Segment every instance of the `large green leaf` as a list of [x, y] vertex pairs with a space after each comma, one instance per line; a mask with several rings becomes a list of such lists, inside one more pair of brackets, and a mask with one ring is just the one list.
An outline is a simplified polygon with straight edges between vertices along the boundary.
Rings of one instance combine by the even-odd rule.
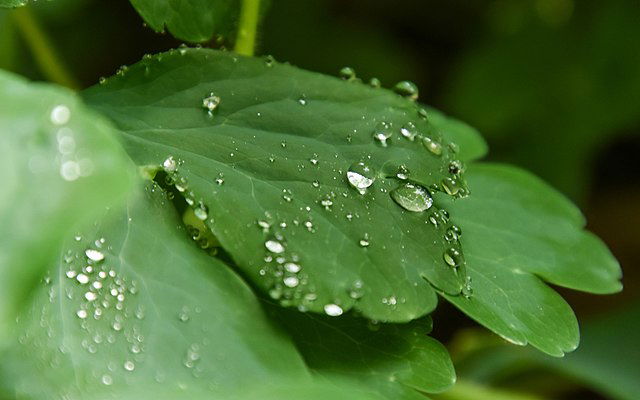
[[19, 398], [123, 398], [142, 391], [152, 393], [207, 392], [215, 398], [228, 398], [224, 393], [238, 393], [238, 388], [247, 388], [258, 382], [272, 382], [266, 388], [283, 380], [305, 382], [310, 378], [301, 358], [286, 336], [269, 322], [252, 292], [227, 266], [203, 252], [188, 237], [176, 213], [160, 188], [151, 182], [135, 191], [125, 205], [114, 207], [95, 223], [79, 231], [66, 242], [57, 261], [51, 267], [50, 274], [38, 288], [34, 301], [19, 317], [17, 325], [20, 337], [3, 358], [4, 377], [3, 386], [17, 393]]
[[554, 291], [544, 284], [543, 280], [559, 286], [595, 293], [612, 293], [621, 290], [619, 265], [604, 244], [592, 234], [583, 230], [584, 220], [578, 209], [562, 196], [533, 175], [509, 166], [474, 164], [468, 169], [468, 180], [474, 194], [467, 200], [454, 202], [447, 206], [459, 219], [464, 233], [462, 238], [469, 274], [472, 280], [473, 294], [470, 298], [445, 295], [447, 299], [479, 322], [508, 340], [521, 345], [529, 343], [547, 353], [558, 356], [577, 347], [579, 337], [577, 321], [568, 304]]
[[0, 194], [0, 344], [5, 340], [16, 313], [34, 284], [42, 277], [43, 270], [65, 234], [69, 234], [72, 225], [93, 215], [124, 194], [129, 185], [131, 163], [113, 135], [113, 129], [105, 120], [86, 108], [71, 92], [49, 85], [31, 84], [16, 76], [0, 71], [0, 146], [2, 150], [0, 161], [0, 178], [4, 184]]
[[156, 31], [162, 32], [167, 28], [174, 37], [191, 42], [204, 42], [210, 40], [214, 34], [226, 34], [233, 25], [232, 21], [237, 18], [239, 10], [239, 0], [131, 0], [132, 4], [148, 25]]
[[[432, 192], [448, 187], [459, 196], [466, 191], [454, 149], [441, 141], [437, 127], [430, 123], [414, 102], [386, 90], [305, 71], [267, 59], [247, 58], [223, 52], [181, 49], [144, 60], [123, 74], [85, 92], [86, 101], [116, 121], [131, 157], [140, 165], [165, 165], [165, 170], [249, 279], [286, 305], [337, 315], [353, 307], [372, 319], [407, 322], [432, 310], [437, 303], [434, 287], [457, 296], [465, 285], [464, 263], [456, 269], [444, 262], [457, 263], [461, 249], [455, 237], [444, 235], [451, 223], [446, 213], [437, 211], [437, 203], [426, 212], [413, 212], [408, 209], [430, 205], [423, 199], [410, 199], [416, 192], [406, 187], [403, 178]], [[361, 194], [348, 183], [347, 172], [360, 161], [369, 166], [375, 182]], [[434, 152], [427, 149], [420, 135], [412, 141], [401, 134], [401, 126], [414, 130], [421, 133]], [[464, 153], [475, 156], [483, 151], [482, 140], [465, 140], [480, 147]], [[381, 131], [392, 135], [385, 144], [374, 139], [373, 134]], [[450, 122], [438, 117], [439, 124], [450, 127]]]
[[424, 399], [424, 393], [437, 393], [448, 389], [455, 382], [455, 373], [448, 353], [444, 346], [426, 335], [431, 331], [431, 318], [420, 320], [404, 325], [368, 323], [360, 318], [348, 316], [336, 319], [331, 317], [274, 308], [271, 313], [284, 324], [292, 335], [307, 364], [314, 372], [330, 381], [338, 377], [351, 377], [379, 393], [384, 393], [389, 399]]

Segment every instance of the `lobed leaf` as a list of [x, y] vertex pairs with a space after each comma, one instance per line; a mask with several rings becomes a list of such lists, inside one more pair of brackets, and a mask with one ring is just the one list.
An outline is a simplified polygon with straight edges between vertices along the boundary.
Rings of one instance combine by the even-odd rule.
[[[149, 58], [129, 68], [127, 72], [85, 92], [86, 100], [118, 124], [128, 152], [138, 165], [164, 166], [171, 182], [181, 191], [246, 276], [282, 304], [337, 315], [353, 307], [372, 319], [407, 322], [434, 309], [437, 296], [432, 286], [456, 296], [465, 285], [465, 273], [457, 240], [444, 234], [451, 225], [448, 214], [431, 205], [428, 191], [447, 190], [460, 196], [466, 189], [461, 175], [462, 165], [452, 147], [443, 142], [436, 127], [424, 118], [424, 110], [411, 101], [389, 91], [305, 71], [267, 59], [247, 58], [223, 52], [181, 49]], [[369, 169], [351, 186], [347, 172]], [[446, 252], [454, 253], [456, 269], [444, 261]], [[428, 212], [411, 212], [414, 207], [431, 207]], [[375, 180], [367, 189], [364, 178]], [[468, 142], [483, 145], [481, 139]], [[405, 182], [418, 186], [412, 189]], [[441, 123], [450, 124], [440, 116]]]
[[468, 179], [474, 195], [467, 201], [458, 201], [447, 206], [460, 219], [463, 232], [462, 238], [469, 274], [472, 280], [473, 296], [468, 298], [444, 295], [448, 300], [477, 321], [512, 342], [523, 345], [529, 343], [547, 353], [559, 356], [578, 347], [579, 335], [577, 321], [569, 305], [554, 291], [544, 284], [543, 280], [556, 285], [594, 293], [613, 293], [622, 289], [620, 266], [604, 244], [592, 234], [583, 230], [585, 222], [579, 210], [564, 197], [533, 175], [513, 167], [489, 164], [474, 164], [469, 168]]
[[11, 324], [30, 290], [42, 276], [46, 264], [59, 245], [63, 236], [70, 233], [72, 225], [87, 219], [122, 196], [129, 188], [131, 164], [113, 135], [113, 128], [102, 118], [89, 110], [69, 91], [49, 85], [29, 83], [14, 75], [0, 71], [0, 147], [3, 155], [0, 159], [0, 178], [4, 184], [0, 194], [0, 346], [9, 337]]

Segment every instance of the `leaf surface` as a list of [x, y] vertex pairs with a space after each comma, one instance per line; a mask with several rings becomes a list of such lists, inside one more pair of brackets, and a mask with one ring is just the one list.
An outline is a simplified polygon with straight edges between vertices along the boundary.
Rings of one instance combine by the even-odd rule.
[[[392, 197], [392, 192], [409, 182], [431, 192], [444, 189], [444, 182], [454, 182], [453, 191], [460, 195], [465, 189], [457, 154], [442, 140], [436, 126], [421, 116], [419, 105], [389, 91], [305, 71], [267, 59], [247, 58], [223, 52], [179, 49], [131, 66], [126, 74], [85, 92], [86, 100], [117, 123], [129, 154], [140, 165], [168, 165], [172, 181], [200, 213], [242, 272], [283, 304], [336, 315], [353, 307], [370, 318], [391, 321], [408, 321], [431, 311], [437, 303], [432, 285], [455, 296], [465, 284], [464, 265], [456, 270], [444, 261], [445, 251], [460, 251], [458, 242], [443, 237], [450, 219], [433, 204], [426, 212], [412, 212], [407, 209], [426, 204], [413, 188]], [[375, 180], [362, 194], [350, 184], [347, 173], [361, 162], [371, 170], [364, 175]], [[411, 141], [400, 132], [403, 126], [420, 135]], [[378, 141], [372, 136], [380, 132], [391, 137]], [[422, 136], [432, 146], [438, 155], [424, 147]], [[440, 115], [437, 122], [448, 127], [451, 123]], [[482, 140], [472, 139], [468, 142], [482, 144]]]
[[462, 238], [469, 274], [472, 280], [473, 295], [469, 298], [444, 295], [447, 299], [480, 323], [512, 342], [523, 345], [529, 343], [547, 353], [558, 356], [577, 347], [579, 337], [577, 321], [569, 305], [553, 290], [545, 284], [543, 280], [556, 285], [588, 292], [606, 294], [622, 290], [620, 266], [604, 244], [591, 233], [583, 230], [585, 221], [579, 210], [565, 198], [538, 178], [524, 171], [510, 166], [489, 164], [472, 164], [467, 175], [474, 194], [467, 200], [453, 202], [447, 207], [460, 219], [463, 232]]
[[46, 263], [55, 252], [63, 235], [69, 234], [73, 225], [94, 215], [103, 207], [122, 197], [129, 187], [131, 163], [117, 141], [112, 126], [105, 120], [86, 108], [72, 92], [50, 85], [32, 84], [14, 75], [0, 71], [0, 146], [2, 153], [0, 160], [0, 178], [4, 184], [0, 194], [0, 343], [5, 340], [12, 321], [32, 287], [42, 276]]
[[191, 42], [204, 42], [210, 40], [216, 34], [226, 34], [234, 24], [230, 23], [236, 18], [239, 12], [239, 0], [131, 0], [132, 4], [148, 25], [157, 32], [163, 32], [167, 28], [175, 38]]
[[307, 382], [310, 378], [304, 363], [287, 337], [266, 318], [255, 296], [242, 280], [223, 263], [209, 256], [189, 239], [176, 213], [160, 188], [150, 182], [134, 191], [126, 205], [114, 207], [94, 224], [80, 230], [79, 236], [68, 240], [44, 283], [39, 286], [34, 301], [18, 320], [19, 341], [3, 359], [5, 383], [21, 397], [38, 398], [123, 398], [137, 392], [160, 393], [208, 393], [211, 398], [226, 398], [258, 382], [270, 382], [276, 389], [281, 381]]

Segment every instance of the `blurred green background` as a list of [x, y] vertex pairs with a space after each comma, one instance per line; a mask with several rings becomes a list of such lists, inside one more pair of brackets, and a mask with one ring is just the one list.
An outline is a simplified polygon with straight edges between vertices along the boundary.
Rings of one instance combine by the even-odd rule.
[[[387, 88], [401, 80], [413, 80], [420, 88], [420, 100], [478, 127], [491, 145], [488, 160], [513, 163], [535, 172], [577, 203], [588, 217], [588, 227], [608, 244], [623, 266], [625, 291], [605, 298], [561, 290], [584, 325], [582, 348], [562, 360], [553, 360], [536, 353], [500, 343], [443, 302], [437, 312], [434, 336], [449, 344], [461, 376], [482, 385], [490, 384], [508, 390], [524, 391], [547, 398], [610, 398], [631, 399], [640, 395], [640, 273], [640, 40], [640, 0], [313, 0], [271, 0], [263, 18], [258, 51], [307, 69], [335, 75], [341, 67], [352, 66], [363, 80], [377, 76]], [[181, 44], [170, 36], [149, 31], [127, 0], [58, 0], [36, 3], [30, 11], [83, 88], [95, 84], [100, 76], [112, 75], [120, 65], [135, 63], [146, 53], [162, 51]], [[10, 11], [0, 11], [0, 66], [37, 80], [43, 78], [24, 35], [24, 28]], [[230, 45], [223, 40], [204, 45], [214, 47]]]

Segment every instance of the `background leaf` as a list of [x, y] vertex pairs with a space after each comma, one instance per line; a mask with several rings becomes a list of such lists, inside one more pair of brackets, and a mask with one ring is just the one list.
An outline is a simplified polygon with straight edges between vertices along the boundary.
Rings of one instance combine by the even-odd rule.
[[88, 218], [123, 195], [129, 186], [131, 164], [113, 136], [113, 129], [105, 120], [87, 109], [71, 92], [50, 85], [32, 84], [14, 75], [0, 71], [0, 144], [4, 154], [0, 159], [0, 177], [4, 186], [0, 194], [0, 343], [6, 340], [11, 323], [32, 287], [42, 276], [43, 270], [65, 234], [69, 234], [72, 225]]
[[[444, 190], [445, 183], [459, 196], [465, 189], [457, 154], [442, 141], [436, 127], [420, 116], [420, 109], [414, 102], [382, 89], [304, 71], [267, 59], [247, 58], [223, 52], [180, 49], [146, 60], [129, 68], [127, 72], [85, 92], [85, 98], [96, 108], [112, 118], [121, 129], [126, 148], [138, 165], [168, 165], [173, 181], [193, 205], [246, 276], [285, 305], [295, 305], [305, 309], [336, 314], [353, 307], [372, 319], [407, 322], [434, 309], [437, 299], [431, 284], [455, 296], [465, 284], [464, 264], [456, 270], [443, 261], [445, 251], [459, 251], [458, 242], [444, 234], [450, 223], [446, 212], [434, 212], [437, 204], [425, 213], [405, 211], [389, 194], [404, 184], [403, 178], [433, 190]], [[360, 161], [369, 165], [374, 182], [363, 196], [347, 182], [347, 171]], [[400, 134], [401, 126], [425, 135], [439, 156], [426, 149], [419, 137], [412, 141]], [[389, 124], [384, 133], [391, 135], [386, 146], [372, 138], [382, 123]], [[440, 117], [439, 123], [449, 127], [452, 122]], [[466, 142], [482, 145], [482, 140], [472, 139]], [[213, 109], [203, 108], [203, 101]]]
[[[304, 381], [310, 378], [302, 360], [289, 340], [267, 320], [250, 289], [223, 263], [207, 255], [189, 240], [179, 219], [159, 188], [152, 183], [133, 192], [126, 205], [115, 207], [94, 224], [82, 229], [78, 236], [67, 241], [48, 278], [38, 287], [37, 296], [18, 321], [19, 340], [3, 358], [4, 376], [2, 382], [20, 397], [53, 398], [68, 396], [83, 398], [111, 398], [154, 387], [161, 387], [169, 393], [184, 390], [205, 391], [219, 399], [226, 392], [237, 393], [237, 388], [252, 386], [254, 382]], [[32, 385], [35, 378], [40, 384]]]
[[176, 38], [191, 42], [204, 42], [210, 40], [216, 34], [227, 34], [233, 26], [233, 22], [239, 13], [239, 0], [131, 0], [132, 4], [150, 27], [158, 32], [164, 32], [165, 26]]
[[595, 293], [614, 293], [621, 289], [619, 265], [602, 242], [590, 233], [582, 230], [584, 219], [577, 208], [539, 179], [521, 170], [503, 165], [473, 164], [468, 171], [469, 184], [474, 190], [468, 200], [454, 202], [446, 207], [460, 218], [463, 233], [462, 238], [469, 274], [472, 279], [473, 296], [468, 298], [444, 295], [448, 300], [480, 323], [512, 342], [523, 345], [529, 343], [547, 353], [558, 356], [577, 347], [579, 338], [577, 322], [568, 304], [555, 292], [544, 284], [543, 280], [559, 286]]

